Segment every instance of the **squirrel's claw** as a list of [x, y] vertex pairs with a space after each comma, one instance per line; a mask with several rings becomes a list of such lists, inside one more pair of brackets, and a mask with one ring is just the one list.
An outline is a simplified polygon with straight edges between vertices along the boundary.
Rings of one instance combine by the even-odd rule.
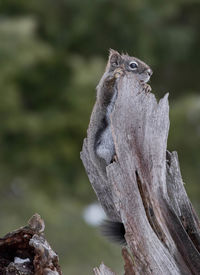
[[124, 75], [124, 70], [123, 72], [122, 68], [116, 68], [114, 72], [114, 77], [117, 78], [118, 78]]
[[147, 93], [151, 92], [152, 89], [150, 85], [146, 83], [142, 84], [145, 86], [143, 87], [146, 94]]

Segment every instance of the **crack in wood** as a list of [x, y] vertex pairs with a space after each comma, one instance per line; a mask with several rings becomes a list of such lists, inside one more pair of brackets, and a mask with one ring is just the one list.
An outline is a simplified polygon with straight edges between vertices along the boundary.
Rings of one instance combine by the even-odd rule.
[[166, 241], [165, 243], [166, 238], [159, 224], [153, 209], [153, 206], [149, 197], [148, 191], [146, 190], [145, 190], [144, 186], [141, 181], [137, 171], [136, 169], [135, 173], [138, 187], [143, 204], [146, 214], [148, 220], [153, 230], [157, 236], [164, 245], [166, 245]]

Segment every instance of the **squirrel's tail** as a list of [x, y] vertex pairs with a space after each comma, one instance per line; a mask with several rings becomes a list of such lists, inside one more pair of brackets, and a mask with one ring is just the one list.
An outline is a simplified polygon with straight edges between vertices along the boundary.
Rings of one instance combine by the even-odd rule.
[[115, 221], [105, 220], [101, 225], [101, 233], [111, 241], [122, 245], [126, 245], [127, 244], [125, 238], [125, 229], [123, 223]]

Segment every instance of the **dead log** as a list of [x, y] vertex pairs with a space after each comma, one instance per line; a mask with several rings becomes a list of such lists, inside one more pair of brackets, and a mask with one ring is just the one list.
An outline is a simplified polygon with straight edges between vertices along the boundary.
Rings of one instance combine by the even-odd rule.
[[45, 227], [44, 222], [38, 214], [35, 214], [29, 221], [27, 226], [22, 227], [8, 234], [2, 238], [0, 238], [0, 275], [14, 275], [16, 274], [21, 275], [62, 275], [60, 267], [58, 263], [58, 256], [51, 248], [44, 236], [44, 229]]
[[[111, 116], [112, 128], [112, 133], [115, 145], [117, 160], [106, 167], [108, 180], [103, 180], [92, 162], [88, 152], [87, 137], [84, 141], [81, 157], [90, 181], [98, 198], [108, 217], [122, 221], [126, 232], [125, 236], [130, 253], [124, 247], [123, 254], [125, 261], [125, 274], [170, 274], [174, 275], [183, 274], [200, 274], [200, 224], [196, 214], [185, 191], [180, 171], [177, 152], [167, 152], [167, 142], [169, 127], [169, 113], [168, 94], [158, 102], [152, 93], [146, 93], [144, 87], [130, 72], [121, 77], [117, 83], [118, 96]], [[107, 274], [103, 270], [96, 274]]]

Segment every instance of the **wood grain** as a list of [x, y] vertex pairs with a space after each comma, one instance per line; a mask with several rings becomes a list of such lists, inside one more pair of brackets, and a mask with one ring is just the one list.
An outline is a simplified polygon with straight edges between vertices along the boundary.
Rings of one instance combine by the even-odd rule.
[[[99, 172], [90, 159], [87, 146], [87, 137], [84, 141], [81, 157], [90, 181], [99, 200], [108, 217], [113, 220], [122, 221], [125, 227], [126, 233], [125, 237], [133, 260], [123, 251], [123, 256], [125, 260], [125, 274], [174, 274], [200, 274], [200, 224], [197, 216], [185, 191], [180, 171], [177, 153], [167, 151], [167, 141], [169, 129], [169, 114], [168, 93], [161, 100], [157, 101], [153, 93], [147, 93], [144, 84], [139, 83], [133, 73], [127, 73], [117, 82], [118, 96], [111, 117], [111, 125], [117, 159], [106, 168], [108, 180], [102, 179]], [[106, 272], [99, 270], [97, 274], [107, 274]]]

